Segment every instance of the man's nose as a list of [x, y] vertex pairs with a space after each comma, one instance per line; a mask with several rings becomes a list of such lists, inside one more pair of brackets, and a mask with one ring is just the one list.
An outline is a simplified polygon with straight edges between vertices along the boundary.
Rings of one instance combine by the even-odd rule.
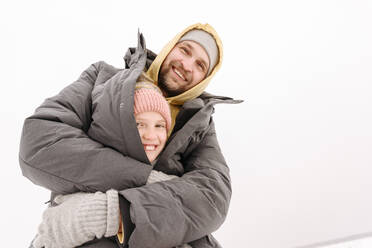
[[192, 59], [188, 58], [186, 58], [182, 60], [182, 65], [184, 70], [190, 72], [192, 71], [192, 66], [193, 62]]

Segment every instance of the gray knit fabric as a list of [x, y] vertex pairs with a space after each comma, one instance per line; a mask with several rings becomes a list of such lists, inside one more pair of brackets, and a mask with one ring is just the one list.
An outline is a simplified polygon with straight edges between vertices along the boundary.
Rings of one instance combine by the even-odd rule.
[[208, 70], [207, 75], [209, 75], [211, 71], [217, 63], [219, 54], [218, 47], [215, 40], [212, 35], [204, 30], [194, 29], [185, 34], [179, 41], [180, 42], [185, 40], [189, 40], [194, 41], [198, 43], [204, 48], [208, 55], [210, 64]]
[[164, 173], [160, 171], [152, 170], [147, 180], [147, 185], [152, 183], [164, 181], [169, 180], [176, 178], [178, 178], [178, 176], [173, 175], [169, 175]]
[[185, 245], [178, 246], [175, 248], [193, 248], [189, 245], [187, 244], [183, 244]]
[[119, 207], [119, 202], [118, 191], [112, 189], [106, 192], [107, 202], [107, 214], [106, 227], [106, 231], [104, 234], [105, 237], [115, 236], [118, 232], [119, 226], [120, 212]]
[[54, 200], [58, 205], [54, 207], [50, 207], [44, 211], [42, 222], [39, 226], [38, 233], [33, 243], [34, 248], [70, 248], [78, 246], [96, 238], [109, 237], [117, 234], [119, 226], [119, 209], [118, 192], [115, 190], [110, 190], [105, 193], [100, 192], [92, 193], [77, 193], [63, 196], [59, 196]]

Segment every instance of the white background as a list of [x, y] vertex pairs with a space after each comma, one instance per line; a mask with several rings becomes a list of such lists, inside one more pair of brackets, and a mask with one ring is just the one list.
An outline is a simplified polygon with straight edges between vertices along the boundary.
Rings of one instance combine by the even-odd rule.
[[2, 247], [27, 247], [35, 233], [49, 194], [23, 177], [18, 162], [18, 148], [23, 121], [46, 98], [54, 95], [77, 78], [82, 71], [95, 61], [103, 60], [117, 67], [124, 67], [122, 58], [128, 46], [135, 46], [138, 27], [144, 33], [148, 48], [157, 53], [177, 33], [189, 25], [198, 22], [211, 24], [219, 33], [224, 44], [224, 59], [222, 67], [208, 88], [209, 92], [246, 100], [242, 105], [217, 105], [215, 118], [220, 144], [231, 169], [233, 184], [233, 197], [226, 223], [214, 234], [224, 247], [251, 247], [260, 248], [295, 247], [372, 231], [372, 179], [372, 28], [372, 1], [287, 0], [233, 1], [92, 1], [45, 1], [35, 0], [30, 1], [16, 1], [0, 6], [1, 44], [1, 86], [0, 109], [2, 171], [0, 175], [1, 191], [0, 231]]

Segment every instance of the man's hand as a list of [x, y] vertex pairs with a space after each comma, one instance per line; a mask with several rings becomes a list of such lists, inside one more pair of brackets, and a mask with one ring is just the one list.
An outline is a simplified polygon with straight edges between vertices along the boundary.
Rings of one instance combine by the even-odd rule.
[[55, 201], [58, 205], [54, 207], [50, 207], [44, 211], [43, 215], [42, 222], [39, 226], [38, 233], [33, 243], [34, 248], [70, 248], [78, 246], [96, 238], [109, 237], [117, 234], [119, 223], [119, 211], [118, 192], [115, 190], [110, 190], [105, 193], [100, 192], [92, 193], [78, 193], [56, 197]]

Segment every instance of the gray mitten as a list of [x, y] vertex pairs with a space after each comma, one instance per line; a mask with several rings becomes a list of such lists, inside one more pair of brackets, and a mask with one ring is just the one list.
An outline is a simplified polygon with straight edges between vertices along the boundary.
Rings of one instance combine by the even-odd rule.
[[160, 171], [152, 170], [147, 180], [146, 185], [157, 182], [165, 181], [170, 180], [176, 178], [178, 178], [178, 176], [173, 175], [169, 175], [164, 173]]
[[119, 207], [118, 192], [115, 190], [109, 190], [105, 193], [100, 192], [92, 193], [77, 193], [68, 195], [58, 196], [54, 200], [58, 205], [54, 207], [50, 207], [44, 211], [43, 215], [42, 222], [39, 226], [38, 233], [33, 243], [34, 248], [70, 248], [78, 246], [96, 238], [109, 237], [117, 234], [119, 226]]

